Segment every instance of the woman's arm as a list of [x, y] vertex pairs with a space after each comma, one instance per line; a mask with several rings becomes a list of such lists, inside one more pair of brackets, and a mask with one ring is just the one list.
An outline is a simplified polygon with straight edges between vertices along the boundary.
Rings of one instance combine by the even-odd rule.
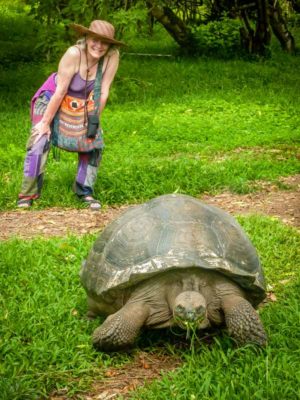
[[119, 65], [119, 50], [114, 50], [109, 57], [106, 69], [103, 75], [101, 86], [100, 110], [100, 115], [101, 113], [105, 107], [109, 94], [110, 87], [113, 81]]
[[77, 48], [74, 46], [68, 49], [61, 59], [58, 68], [56, 87], [55, 91], [49, 102], [41, 121], [35, 126], [35, 129], [38, 130], [39, 137], [45, 134], [50, 135], [50, 125], [67, 91], [71, 81], [74, 75], [77, 71], [79, 67], [80, 54]]

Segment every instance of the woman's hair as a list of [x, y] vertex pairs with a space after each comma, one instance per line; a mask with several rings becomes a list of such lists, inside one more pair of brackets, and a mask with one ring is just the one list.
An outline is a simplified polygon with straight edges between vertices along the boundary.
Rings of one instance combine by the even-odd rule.
[[79, 38], [76, 43], [76, 45], [81, 46], [79, 47], [83, 50], [85, 50], [86, 46], [86, 37], [81, 37], [83, 38]]

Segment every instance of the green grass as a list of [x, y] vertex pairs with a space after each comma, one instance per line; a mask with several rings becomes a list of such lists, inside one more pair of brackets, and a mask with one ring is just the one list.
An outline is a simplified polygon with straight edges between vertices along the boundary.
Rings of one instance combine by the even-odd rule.
[[[121, 366], [132, 359], [133, 354], [117, 353], [111, 356], [92, 350], [90, 336], [98, 322], [85, 320], [86, 296], [80, 284], [78, 274], [81, 262], [85, 258], [94, 239], [89, 235], [81, 238], [70, 237], [45, 240], [39, 238], [28, 241], [14, 239], [0, 244], [0, 391], [2, 400], [46, 398], [53, 389], [67, 387], [70, 395], [79, 391], [87, 390], [92, 380], [102, 376], [108, 366]], [[134, 398], [153, 399], [238, 399], [242, 398], [267, 399], [295, 399], [299, 385], [300, 358], [299, 349], [300, 343], [299, 330], [300, 234], [274, 219], [257, 217], [244, 217], [239, 220], [256, 246], [264, 266], [268, 284], [273, 286], [278, 302], [268, 304], [260, 313], [269, 337], [269, 345], [265, 351], [256, 351], [251, 347], [236, 350], [225, 333], [215, 338], [211, 345], [196, 343], [193, 351], [180, 349], [172, 339], [174, 335], [165, 333], [143, 334], [137, 346], [148, 351], [166, 351], [180, 356], [184, 362], [182, 367], [136, 393]]]
[[[246, 60], [188, 59], [175, 57], [171, 59], [134, 57], [123, 54], [118, 73], [112, 89], [110, 99], [102, 118], [106, 147], [96, 186], [96, 193], [104, 204], [117, 204], [139, 202], [160, 194], [178, 191], [189, 194], [196, 195], [206, 192], [214, 193], [227, 189], [237, 192], [249, 192], [255, 179], [276, 181], [278, 177], [298, 173], [300, 169], [298, 155], [300, 131], [299, 105], [300, 78], [298, 73], [299, 56], [292, 57], [278, 52], [270, 60], [251, 62]], [[0, 122], [3, 134], [0, 138], [0, 180], [1, 186], [0, 209], [12, 209], [15, 205], [15, 200], [20, 189], [26, 141], [30, 130], [29, 111], [30, 98], [45, 79], [57, 67], [54, 59], [52, 65], [24, 64], [8, 69], [0, 68], [1, 101], [6, 105], [0, 114]], [[36, 207], [55, 206], [79, 207], [71, 190], [76, 168], [76, 155], [62, 152], [60, 162], [55, 161], [51, 154], [48, 162], [42, 199], [36, 203]]]
[[106, 367], [126, 361], [128, 356], [119, 356], [117, 360], [104, 354], [96, 354], [91, 347], [90, 332], [97, 324], [87, 321], [84, 316], [86, 309], [86, 297], [79, 283], [78, 273], [81, 262], [91, 244], [92, 237], [80, 238], [70, 237], [65, 239], [44, 240], [40, 239], [27, 242], [20, 240], [14, 240], [1, 244], [1, 289], [0, 293], [1, 321], [0, 349], [1, 355], [0, 390], [2, 400], [43, 398], [52, 390], [64, 382], [72, 392], [72, 387], [79, 389], [86, 386], [94, 375], [100, 376]]

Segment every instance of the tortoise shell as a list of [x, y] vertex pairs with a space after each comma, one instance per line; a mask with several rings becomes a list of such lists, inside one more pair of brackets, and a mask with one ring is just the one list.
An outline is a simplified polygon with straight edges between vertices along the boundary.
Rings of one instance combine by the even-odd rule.
[[217, 271], [230, 278], [247, 291], [252, 303], [256, 306], [265, 296], [265, 285], [263, 271], [256, 251], [241, 227], [232, 216], [220, 209], [206, 204], [190, 196], [177, 194], [171, 194], [155, 198], [141, 205], [135, 206], [129, 209], [107, 226], [95, 242], [81, 271], [81, 281], [87, 292], [93, 297], [100, 297], [104, 299], [117, 292], [119, 296], [123, 289], [128, 288], [143, 280], [158, 274], [175, 269], [183, 269], [194, 267]]

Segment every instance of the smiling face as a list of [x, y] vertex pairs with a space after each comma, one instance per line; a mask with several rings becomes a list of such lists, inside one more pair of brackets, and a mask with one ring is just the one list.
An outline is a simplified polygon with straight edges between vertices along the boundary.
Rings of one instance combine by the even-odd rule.
[[86, 41], [87, 49], [89, 56], [94, 59], [99, 59], [104, 56], [107, 52], [110, 46], [110, 44], [104, 42], [94, 37], [88, 37]]
[[174, 320], [176, 324], [185, 329], [189, 326], [193, 326], [197, 329], [204, 328], [208, 325], [207, 314], [206, 301], [202, 294], [198, 292], [194, 291], [187, 291], [179, 294], [176, 298], [174, 303], [173, 314]]

